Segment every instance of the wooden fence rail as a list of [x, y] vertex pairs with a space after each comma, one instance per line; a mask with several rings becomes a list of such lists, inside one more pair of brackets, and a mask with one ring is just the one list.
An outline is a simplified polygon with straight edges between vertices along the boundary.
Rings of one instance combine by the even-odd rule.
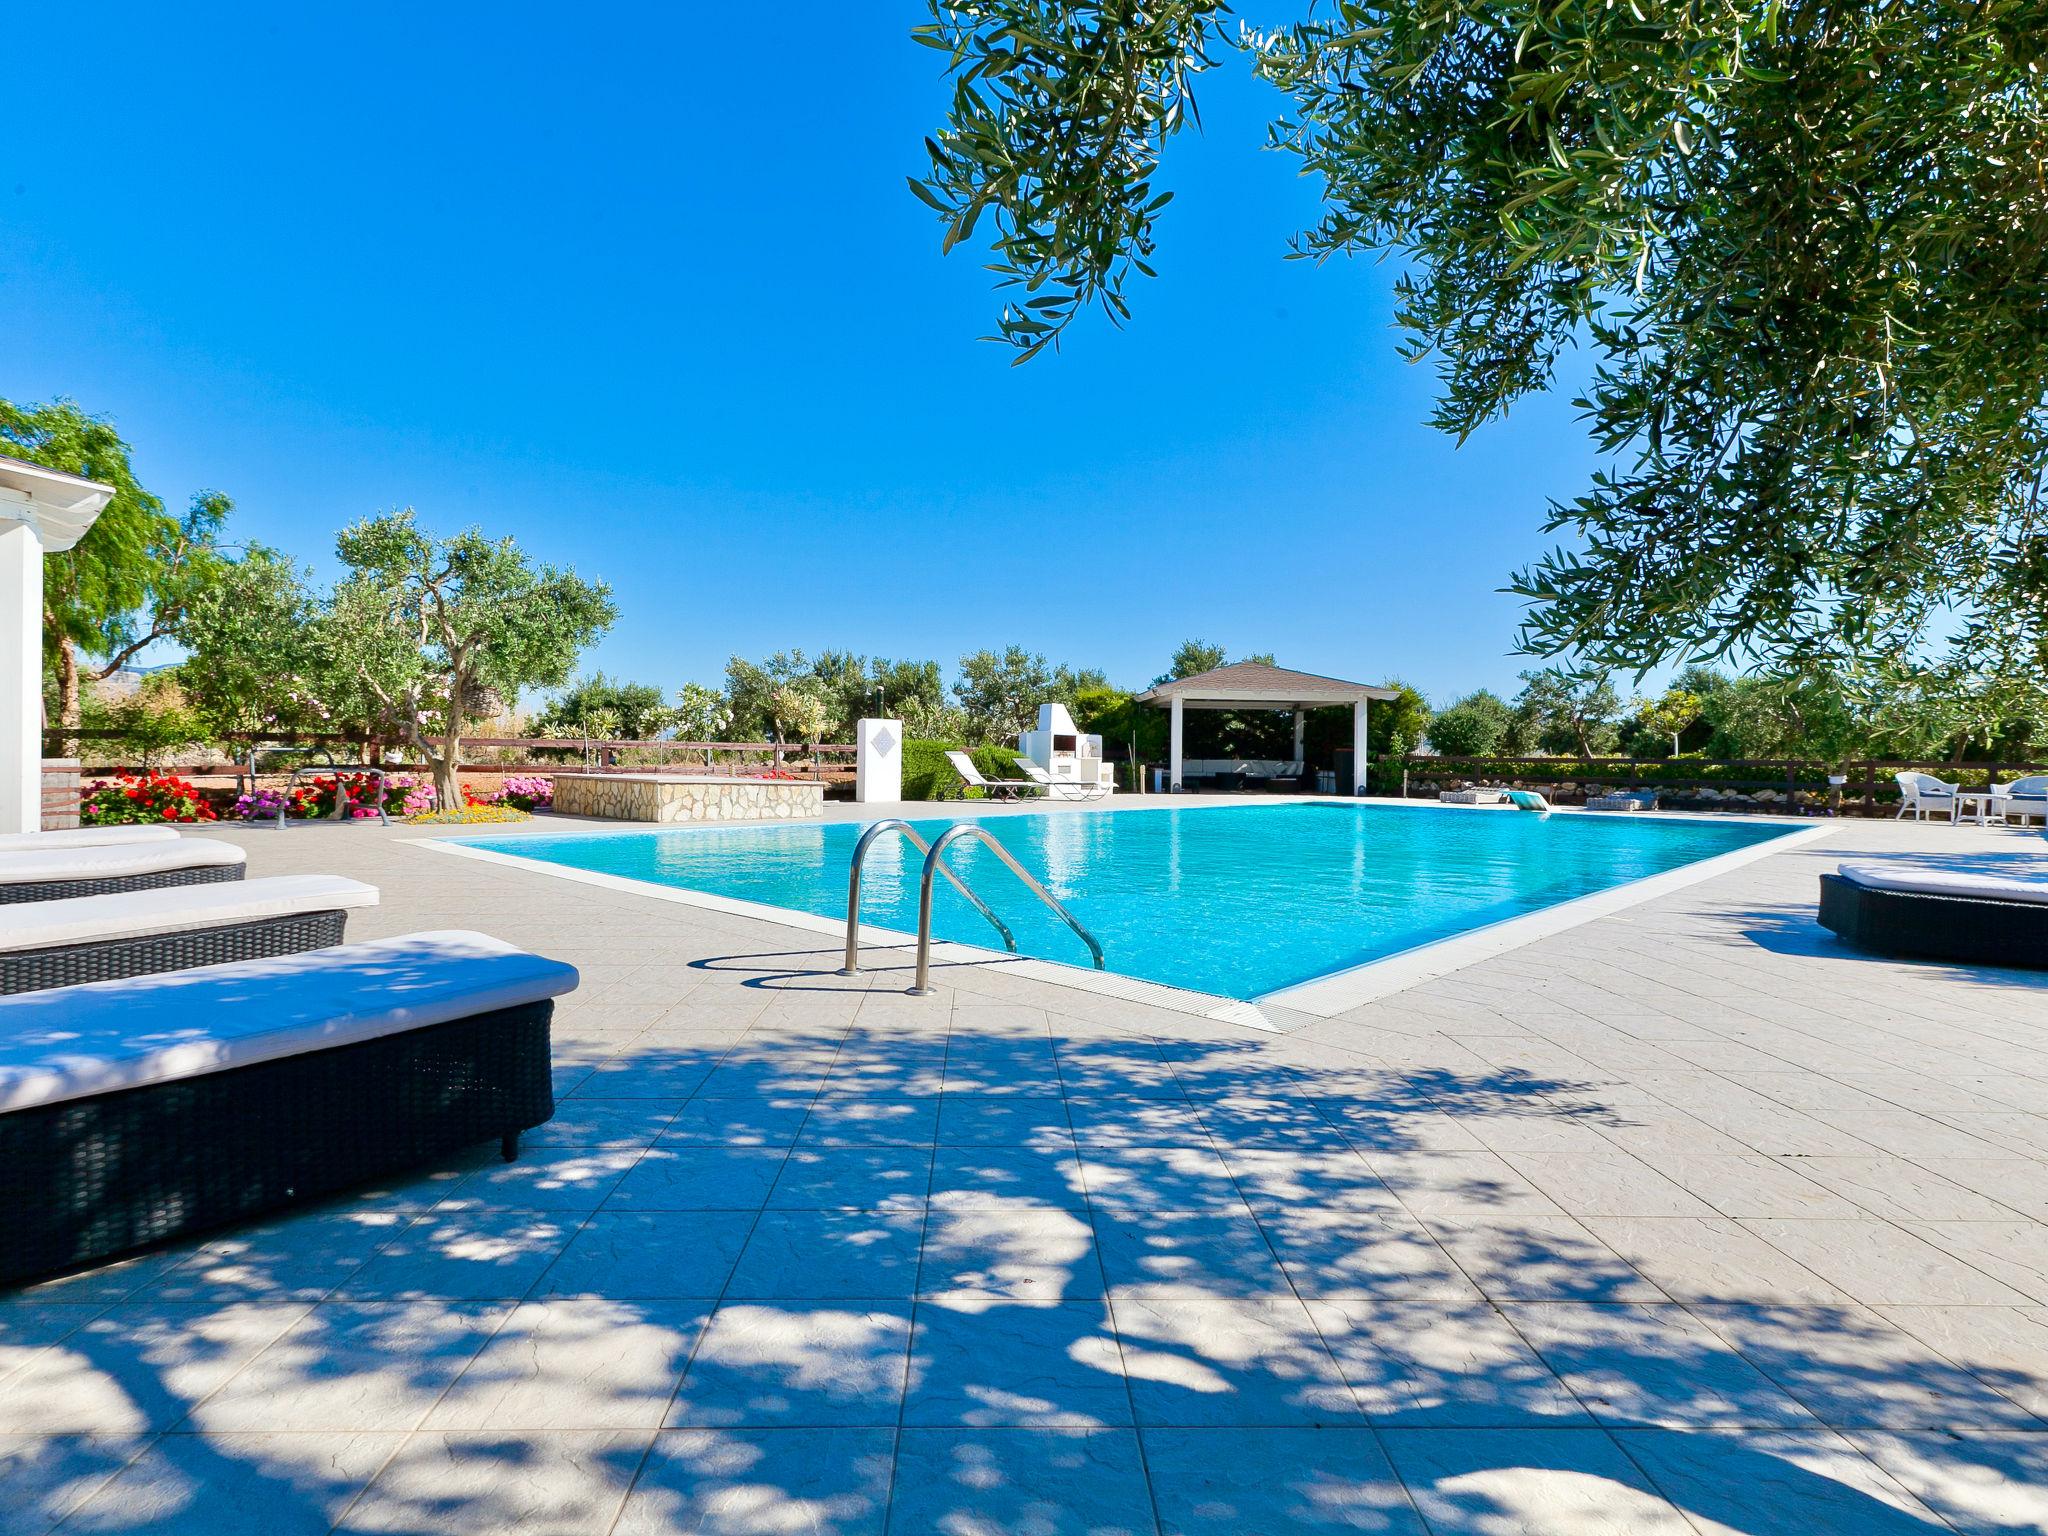
[[[467, 736], [460, 739], [466, 757], [458, 764], [458, 772], [548, 771], [569, 768], [592, 772], [634, 772], [657, 766], [664, 772], [718, 773], [717, 757], [763, 759], [771, 769], [782, 770], [794, 763], [808, 763], [812, 777], [823, 778], [831, 758], [839, 761], [833, 772], [850, 771], [859, 750], [855, 744], [646, 740], [622, 738], [540, 738]], [[248, 778], [252, 746], [258, 756], [309, 751], [361, 761], [378, 761], [393, 753], [403, 761], [406, 743], [348, 733], [298, 733], [238, 745], [240, 755], [207, 766], [179, 764], [181, 773]], [[142, 765], [115, 760], [111, 754], [93, 755], [92, 742], [126, 742], [133, 738], [118, 729], [98, 727], [46, 731], [45, 754], [57, 756], [65, 742], [77, 742], [88, 775], [134, 770]], [[470, 752], [515, 752], [520, 762], [485, 762], [466, 756]], [[620, 763], [624, 754], [657, 757], [658, 765]], [[703, 765], [670, 762], [676, 753], [702, 757]]]

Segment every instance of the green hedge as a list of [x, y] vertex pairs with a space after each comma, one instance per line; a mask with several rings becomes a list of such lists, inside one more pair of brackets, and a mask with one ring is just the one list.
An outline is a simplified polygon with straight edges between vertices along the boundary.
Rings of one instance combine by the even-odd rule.
[[[981, 791], [968, 789], [944, 754], [949, 751], [966, 750], [961, 744], [941, 741], [906, 740], [902, 755], [902, 789], [903, 799], [928, 801], [981, 797]], [[993, 780], [1022, 778], [1014, 766], [1020, 755], [1013, 749], [996, 746], [982, 746], [969, 754], [983, 777]]]
[[[1786, 781], [1783, 766], [1681, 757], [1624, 761], [1561, 757], [1541, 760], [1489, 758], [1463, 759], [1408, 758], [1405, 762], [1410, 779], [1489, 779], [1630, 784], [1701, 784], [1784, 788]], [[1818, 762], [1802, 764], [1795, 770], [1794, 784], [1801, 789], [1825, 789], [1827, 769]], [[1860, 792], [1863, 774], [1859, 765], [1852, 770], [1851, 793]], [[1889, 771], [1876, 775], [1883, 786], [1891, 786]]]

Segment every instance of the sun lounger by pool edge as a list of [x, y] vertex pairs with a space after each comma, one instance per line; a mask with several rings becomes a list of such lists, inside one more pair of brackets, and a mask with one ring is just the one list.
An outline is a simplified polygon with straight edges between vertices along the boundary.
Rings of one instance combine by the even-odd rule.
[[552, 999], [576, 986], [576, 970], [472, 932], [418, 934], [303, 954], [0, 998], [0, 1284], [13, 1284], [233, 1223], [425, 1165], [463, 1147], [496, 1139], [507, 1159], [516, 1155], [519, 1134], [553, 1115], [550, 1051]]
[[376, 904], [376, 888], [332, 875], [289, 875], [246, 881], [175, 887], [20, 904], [0, 922], [0, 996], [301, 952], [342, 944], [348, 911]]
[[180, 838], [102, 846], [71, 846], [0, 852], [0, 904], [15, 904], [243, 879], [246, 865], [245, 851], [233, 843], [202, 838]]
[[1888, 955], [1997, 966], [2048, 968], [2048, 883], [1908, 866], [1893, 869], [1843, 865], [1839, 873], [1821, 876], [1818, 922], [1857, 948]]

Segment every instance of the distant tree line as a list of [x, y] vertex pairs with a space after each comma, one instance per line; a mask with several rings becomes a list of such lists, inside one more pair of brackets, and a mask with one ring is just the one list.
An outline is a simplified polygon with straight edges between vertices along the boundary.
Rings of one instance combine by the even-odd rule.
[[[939, 661], [787, 650], [757, 660], [732, 656], [719, 683], [688, 683], [672, 696], [657, 685], [575, 672], [578, 658], [617, 618], [609, 590], [473, 529], [436, 537], [406, 509], [364, 518], [336, 538], [343, 579], [325, 590], [283, 553], [227, 539], [231, 500], [206, 490], [175, 515], [135, 477], [128, 446], [110, 424], [67, 401], [24, 407], [0, 399], [0, 452], [114, 485], [117, 494], [84, 540], [45, 563], [46, 716], [57, 734], [111, 728], [146, 758], [199, 742], [233, 745], [321, 731], [406, 744], [451, 795], [463, 734], [492, 717], [547, 737], [811, 743], [850, 739], [861, 716], [900, 717], [913, 738], [977, 747], [1012, 743], [1047, 701], [1065, 703], [1082, 730], [1104, 736], [1110, 756], [1157, 763], [1167, 752], [1168, 718], [1097, 668], [1057, 663], [1018, 644], [960, 655], [949, 678]], [[1434, 710], [1417, 689], [1390, 679], [1397, 698], [1369, 714], [1376, 757], [1428, 749], [1452, 756], [1609, 755], [1735, 759], [2025, 761], [2048, 748], [2048, 697], [2034, 681], [1957, 665], [1916, 667], [1890, 657], [1869, 668], [1813, 666], [1740, 675], [1690, 665], [1657, 694], [1625, 699], [1607, 674], [1554, 667], [1524, 673], [1512, 699], [1481, 688]], [[1278, 711], [1196, 712], [1188, 718], [1188, 756], [1264, 760], [1292, 755], [1291, 721]], [[123, 696], [99, 688], [159, 640], [182, 647], [187, 659]], [[1223, 646], [1191, 638], [1177, 647], [1151, 685], [1212, 670], [1231, 659]], [[1310, 713], [1307, 752], [1318, 763], [1350, 744], [1350, 720], [1329, 709]], [[523, 723], [510, 719], [523, 693], [543, 700]], [[1272, 664], [1269, 652], [1234, 658]]]
[[1433, 715], [1425, 735], [1429, 749], [1449, 756], [1622, 755], [1640, 758], [1691, 756], [1714, 760], [1800, 759], [1832, 763], [1863, 759], [2025, 761], [2043, 749], [2048, 702], [2036, 688], [1944, 671], [1917, 673], [1890, 668], [1872, 675], [1822, 670], [1731, 675], [1710, 666], [1689, 666], [1658, 694], [1624, 700], [1609, 678], [1553, 668], [1522, 673], [1522, 690], [1507, 701], [1484, 688], [1455, 700]]

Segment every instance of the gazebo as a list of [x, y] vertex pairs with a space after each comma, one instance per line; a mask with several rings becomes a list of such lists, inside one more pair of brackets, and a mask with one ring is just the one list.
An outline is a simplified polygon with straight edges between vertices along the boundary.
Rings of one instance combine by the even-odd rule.
[[34, 832], [41, 828], [43, 555], [72, 549], [116, 493], [113, 487], [0, 454], [0, 834]]
[[1293, 712], [1295, 760], [1302, 759], [1307, 709], [1346, 705], [1353, 707], [1353, 754], [1355, 787], [1362, 791], [1368, 752], [1368, 710], [1370, 701], [1393, 701], [1397, 696], [1394, 690], [1252, 662], [1240, 662], [1158, 685], [1137, 696], [1137, 702], [1158, 705], [1171, 711], [1169, 786], [1176, 791], [1183, 789], [1184, 717], [1188, 709]]

